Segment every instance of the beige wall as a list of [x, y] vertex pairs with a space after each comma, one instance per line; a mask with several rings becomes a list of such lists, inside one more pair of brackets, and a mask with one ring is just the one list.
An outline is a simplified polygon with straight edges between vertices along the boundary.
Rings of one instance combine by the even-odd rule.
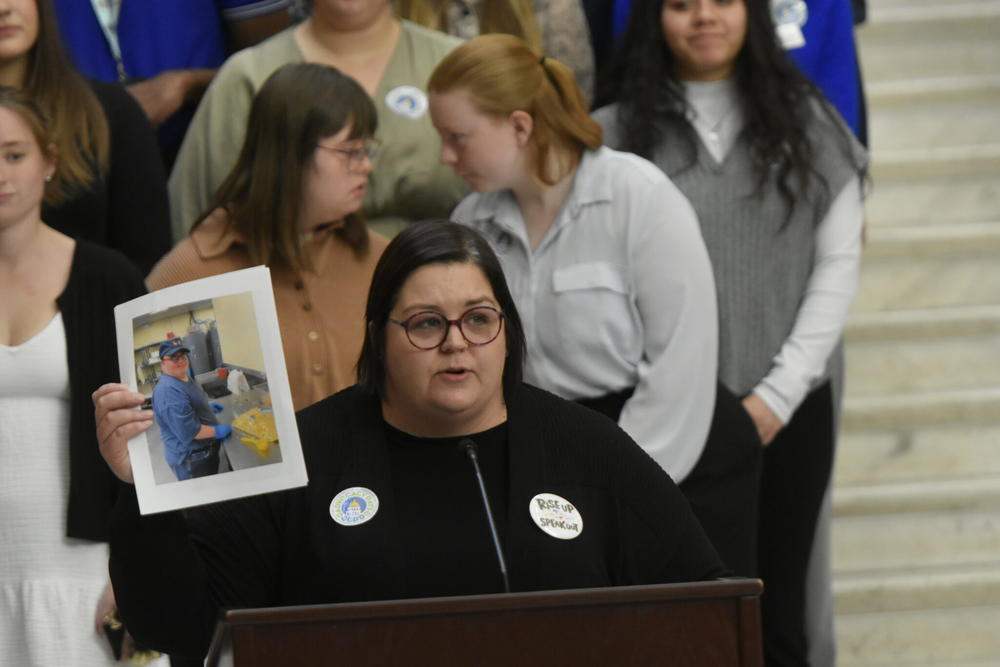
[[[134, 347], [139, 348], [145, 345], [160, 342], [166, 339], [168, 332], [172, 332], [175, 336], [182, 337], [187, 334], [190, 324], [190, 313], [184, 313], [166, 319], [154, 321], [147, 326], [137, 327], [134, 331]], [[194, 311], [194, 317], [198, 320], [214, 320], [215, 316], [212, 308]]]
[[213, 301], [216, 322], [218, 330], [223, 360], [227, 364], [235, 365], [253, 370], [264, 371], [264, 363], [258, 333], [251, 292], [216, 298]]

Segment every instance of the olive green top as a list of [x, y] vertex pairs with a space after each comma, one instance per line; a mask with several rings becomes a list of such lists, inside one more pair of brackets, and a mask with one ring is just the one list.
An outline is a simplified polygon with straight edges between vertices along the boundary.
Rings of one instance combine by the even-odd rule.
[[[390, 237], [411, 221], [435, 217], [446, 218], [468, 190], [449, 167], [439, 164], [440, 140], [430, 121], [424, 90], [427, 79], [438, 62], [460, 43], [459, 39], [401, 20], [401, 34], [374, 96], [379, 125], [376, 137], [381, 141], [363, 208], [369, 226]], [[255, 46], [236, 53], [220, 69], [199, 106], [178, 155], [169, 183], [172, 226], [175, 242], [184, 238], [194, 221], [205, 212], [212, 195], [234, 165], [242, 144], [252, 98], [273, 71], [284, 64], [304, 62], [304, 57], [290, 28]]]

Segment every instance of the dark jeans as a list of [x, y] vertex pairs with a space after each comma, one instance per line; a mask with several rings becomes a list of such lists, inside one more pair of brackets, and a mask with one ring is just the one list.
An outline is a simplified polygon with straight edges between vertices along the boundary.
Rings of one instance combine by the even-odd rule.
[[212, 475], [219, 472], [219, 454], [222, 441], [212, 440], [210, 445], [199, 447], [187, 453], [179, 465], [172, 467], [179, 480], [184, 480]]
[[[761, 454], [761, 445], [755, 426], [738, 398], [722, 384], [717, 382], [717, 396], [710, 428], [703, 451], [696, 465], [679, 486], [723, 563], [735, 575], [756, 576], [757, 497]], [[617, 421], [622, 408], [633, 391], [627, 390], [617, 394], [577, 401]]]
[[808, 665], [808, 644], [805, 627], [805, 602], [807, 573], [817, 521], [832, 469], [834, 448], [833, 398], [830, 384], [826, 383], [809, 394], [783, 429], [764, 451], [760, 490], [758, 551], [760, 575], [766, 585], [761, 600], [765, 656], [767, 667]]

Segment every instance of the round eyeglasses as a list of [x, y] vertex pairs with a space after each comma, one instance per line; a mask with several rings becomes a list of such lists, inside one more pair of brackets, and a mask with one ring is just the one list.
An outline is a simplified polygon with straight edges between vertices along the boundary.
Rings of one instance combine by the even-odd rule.
[[346, 159], [346, 164], [348, 171], [355, 172], [359, 170], [362, 166], [365, 158], [373, 162], [378, 152], [379, 144], [377, 140], [372, 139], [367, 141], [363, 147], [349, 149], [327, 146], [318, 143], [316, 147], [332, 152], [344, 155]]
[[388, 322], [402, 326], [410, 343], [415, 347], [422, 350], [429, 350], [439, 347], [447, 338], [451, 325], [455, 325], [463, 337], [470, 345], [479, 346], [489, 344], [498, 337], [502, 328], [503, 313], [496, 309], [488, 306], [480, 306], [468, 310], [456, 319], [449, 319], [435, 311], [421, 311], [402, 321], [388, 318]]

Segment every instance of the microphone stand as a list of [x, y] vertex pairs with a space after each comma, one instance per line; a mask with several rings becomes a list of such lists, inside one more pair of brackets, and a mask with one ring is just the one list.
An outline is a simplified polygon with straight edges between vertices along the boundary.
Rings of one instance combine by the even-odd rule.
[[496, 552], [500, 570], [503, 580], [505, 593], [510, 593], [510, 588], [506, 563], [502, 550], [492, 512], [478, 460], [477, 446], [470, 438], [464, 438], [459, 444], [464, 449], [474, 468], [491, 534]]

